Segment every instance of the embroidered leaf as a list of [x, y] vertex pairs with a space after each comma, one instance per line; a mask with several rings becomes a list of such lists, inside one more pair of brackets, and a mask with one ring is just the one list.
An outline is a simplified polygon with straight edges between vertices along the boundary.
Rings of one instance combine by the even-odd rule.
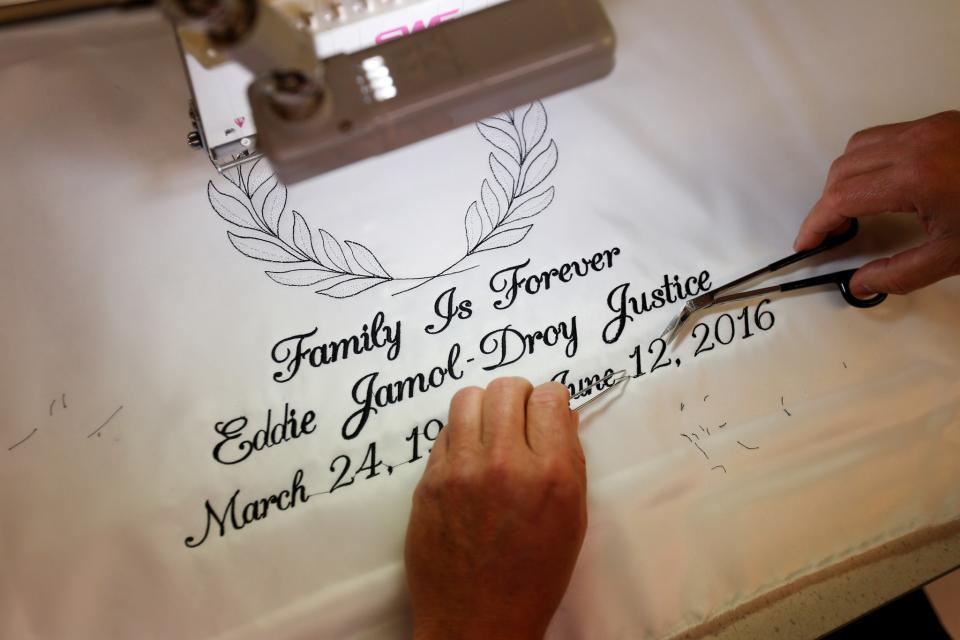
[[236, 198], [225, 194], [218, 190], [211, 180], [208, 184], [207, 194], [209, 202], [214, 210], [221, 218], [234, 225], [249, 229], [258, 229], [257, 225], [253, 222], [252, 214], [246, 205]]
[[496, 181], [504, 193], [505, 201], [509, 204], [514, 197], [515, 183], [514, 177], [492, 152], [489, 156], [489, 163], [491, 171]]
[[347, 279], [327, 288], [318, 290], [317, 292], [329, 297], [341, 299], [351, 297], [357, 295], [382, 284], [389, 281], [388, 279], [369, 277], [356, 277]]
[[539, 155], [531, 162], [525, 176], [523, 184], [523, 191], [528, 192], [534, 189], [538, 186], [552, 173], [556, 166], [558, 161], [558, 150], [555, 141], [551, 140], [550, 145]]
[[251, 197], [257, 194], [258, 190], [266, 184], [274, 175], [272, 168], [267, 160], [261, 157], [254, 162], [249, 169], [245, 183], [246, 191]]
[[268, 277], [279, 284], [289, 286], [312, 286], [324, 281], [342, 275], [319, 269], [298, 269], [284, 272], [265, 272]]
[[480, 215], [476, 201], [469, 207], [465, 217], [465, 227], [468, 249], [468, 253], [474, 250], [481, 238], [483, 233], [483, 222]]
[[223, 176], [235, 186], [243, 192], [243, 181], [241, 171], [241, 167], [237, 167], [221, 173]]
[[501, 221], [501, 208], [499, 202], [490, 186], [488, 181], [484, 180], [482, 184], [481, 193], [481, 198], [486, 214], [487, 218], [490, 223], [491, 228], [495, 227]]
[[531, 104], [523, 116], [522, 129], [526, 152], [528, 153], [540, 143], [546, 131], [547, 125], [547, 114], [542, 104], [538, 101]]
[[498, 120], [507, 124], [513, 125], [513, 121], [512, 112], [508, 111], [489, 118], [481, 121], [490, 120]]
[[519, 143], [519, 140], [516, 136], [515, 129], [513, 126], [513, 121], [508, 111], [488, 118], [481, 119], [479, 122], [487, 126], [498, 128]]
[[319, 229], [321, 235], [324, 252], [333, 265], [343, 272], [351, 272], [350, 268], [348, 264], [342, 248], [338, 241], [330, 234], [323, 229]]
[[361, 244], [350, 241], [345, 241], [356, 263], [366, 272], [371, 275], [386, 278], [391, 277], [376, 257], [368, 248]]
[[319, 293], [342, 282], [360, 277], [355, 274], [335, 272], [330, 272], [332, 276], [325, 278], [321, 281], [323, 285], [320, 289], [316, 290], [316, 293]]
[[285, 186], [275, 180], [275, 184], [265, 196], [261, 211], [263, 221], [268, 229], [272, 230], [275, 234], [279, 235], [280, 220], [286, 206], [287, 194], [287, 190]]
[[[346, 241], [342, 244], [329, 232], [319, 228], [321, 246], [317, 247], [306, 221], [299, 212], [292, 209], [290, 231], [280, 233], [288, 201], [287, 190], [274, 173], [267, 159], [257, 160], [222, 174], [233, 186], [208, 184], [208, 198], [216, 213], [235, 226], [253, 232], [245, 235], [227, 231], [230, 242], [243, 255], [257, 260], [300, 266], [283, 271], [266, 271], [272, 281], [285, 286], [314, 287], [317, 293], [332, 298], [350, 298], [394, 280], [371, 250], [360, 242]], [[469, 249], [458, 264], [478, 252], [506, 248], [522, 242], [533, 228], [533, 224], [507, 229], [517, 223], [542, 213], [555, 200], [555, 188], [542, 185], [556, 168], [559, 154], [554, 140], [543, 149], [548, 126], [546, 110], [538, 102], [477, 122], [477, 128], [482, 137], [495, 148], [487, 157], [493, 180], [482, 180], [480, 199], [471, 204], [465, 215], [465, 232]], [[429, 282], [448, 273], [443, 273], [422, 279]], [[504, 155], [509, 156], [516, 166], [507, 165]], [[502, 201], [493, 186], [494, 180], [503, 196]], [[526, 200], [516, 205], [517, 197], [522, 194]], [[539, 195], [526, 197], [539, 187]]]
[[302, 259], [293, 255], [280, 245], [270, 240], [241, 236], [228, 232], [228, 236], [231, 242], [240, 253], [252, 258], [263, 261], [285, 263], [302, 262]]
[[248, 197], [253, 213], [265, 228], [270, 229], [269, 225], [264, 222], [263, 213], [267, 198], [273, 191], [278, 182], [276, 177], [270, 177], [253, 195]]
[[480, 252], [509, 247], [522, 242], [534, 225], [528, 225], [526, 226], [497, 233], [490, 236], [477, 247], [476, 252]]
[[552, 204], [555, 196], [555, 188], [551, 187], [539, 195], [530, 198], [516, 207], [506, 216], [505, 221], [514, 222], [533, 217], [539, 214]]
[[521, 156], [519, 143], [514, 137], [513, 126], [507, 124], [502, 121], [493, 119], [489, 119], [477, 123], [478, 130], [485, 139], [495, 147], [507, 154], [519, 165]]
[[294, 211], [293, 240], [295, 247], [305, 254], [308, 257], [319, 262], [313, 243], [312, 235], [306, 222], [300, 213]]

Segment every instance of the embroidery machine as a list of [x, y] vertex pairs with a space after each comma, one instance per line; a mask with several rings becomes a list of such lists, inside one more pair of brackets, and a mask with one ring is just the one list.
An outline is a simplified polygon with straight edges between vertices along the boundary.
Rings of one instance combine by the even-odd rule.
[[220, 171], [265, 153], [284, 182], [291, 183], [428, 137], [607, 75], [613, 68], [614, 32], [598, 0], [376, 0], [350, 1], [286, 0], [163, 0], [177, 27], [194, 99], [192, 113], [196, 127], [189, 142], [204, 148]]
[[[412, 143], [605, 76], [614, 68], [614, 31], [598, 0], [159, 0], [175, 26], [193, 98], [189, 109], [193, 127], [187, 138], [192, 147], [205, 149], [216, 168], [221, 171], [266, 155], [283, 181], [289, 184]], [[93, 8], [137, 4], [143, 0], [14, 0], [0, 5], [0, 24]]]

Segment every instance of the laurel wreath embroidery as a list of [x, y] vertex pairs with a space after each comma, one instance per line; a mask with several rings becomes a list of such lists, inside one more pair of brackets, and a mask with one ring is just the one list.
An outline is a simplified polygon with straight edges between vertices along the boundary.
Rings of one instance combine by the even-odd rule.
[[333, 298], [349, 298], [389, 283], [402, 283], [406, 286], [392, 295], [411, 291], [442, 277], [449, 277], [476, 268], [464, 265], [480, 253], [514, 246], [523, 241], [535, 225], [530, 220], [545, 211], [555, 199], [555, 187], [544, 185], [558, 164], [558, 150], [554, 139], [546, 140], [548, 117], [542, 103], [535, 103], [476, 123], [479, 134], [495, 149], [489, 153], [488, 162], [493, 181], [484, 178], [480, 191], [480, 199], [469, 206], [464, 219], [466, 248], [462, 257], [442, 271], [423, 277], [394, 277], [383, 265], [373, 252], [362, 243], [347, 240], [342, 243], [322, 227], [313, 233], [302, 214], [295, 210], [287, 211], [287, 190], [272, 172], [267, 161], [258, 160], [245, 169], [241, 167], [224, 174], [228, 182], [221, 190], [210, 180], [206, 194], [213, 210], [237, 230], [227, 232], [228, 239], [240, 253], [252, 259], [296, 268], [265, 271], [266, 275], [279, 284], [296, 287], [317, 287], [316, 293]]

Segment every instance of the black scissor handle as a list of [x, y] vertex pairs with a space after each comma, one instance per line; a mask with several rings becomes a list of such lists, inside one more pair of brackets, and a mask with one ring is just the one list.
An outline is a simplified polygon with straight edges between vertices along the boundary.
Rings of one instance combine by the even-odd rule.
[[856, 237], [859, 231], [859, 223], [856, 218], [852, 218], [847, 229], [842, 233], [828, 236], [820, 245], [811, 249], [799, 252], [770, 264], [767, 270], [773, 272], [849, 242]]
[[857, 270], [853, 269], [841, 271], [834, 274], [839, 277], [836, 282], [845, 301], [850, 305], [859, 308], [868, 308], [876, 306], [885, 301], [888, 297], [886, 293], [878, 293], [869, 298], [858, 298], [851, 292], [850, 283], [852, 277]]
[[886, 300], [888, 294], [880, 293], [866, 299], [858, 298], [851, 293], [850, 282], [857, 269], [850, 269], [817, 276], [780, 285], [780, 291], [791, 291], [821, 285], [833, 284], [838, 287], [844, 299], [849, 305], [859, 308], [870, 308], [880, 304]]

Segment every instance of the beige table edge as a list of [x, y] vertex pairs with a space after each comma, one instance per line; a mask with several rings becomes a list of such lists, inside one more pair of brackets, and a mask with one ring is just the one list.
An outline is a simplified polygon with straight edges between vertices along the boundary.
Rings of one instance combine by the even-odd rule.
[[960, 566], [960, 519], [949, 523], [912, 533], [772, 591], [677, 636], [673, 640], [708, 638], [727, 640], [743, 638], [773, 638], [789, 640], [807, 640], [821, 636], [918, 587], [922, 586]]

